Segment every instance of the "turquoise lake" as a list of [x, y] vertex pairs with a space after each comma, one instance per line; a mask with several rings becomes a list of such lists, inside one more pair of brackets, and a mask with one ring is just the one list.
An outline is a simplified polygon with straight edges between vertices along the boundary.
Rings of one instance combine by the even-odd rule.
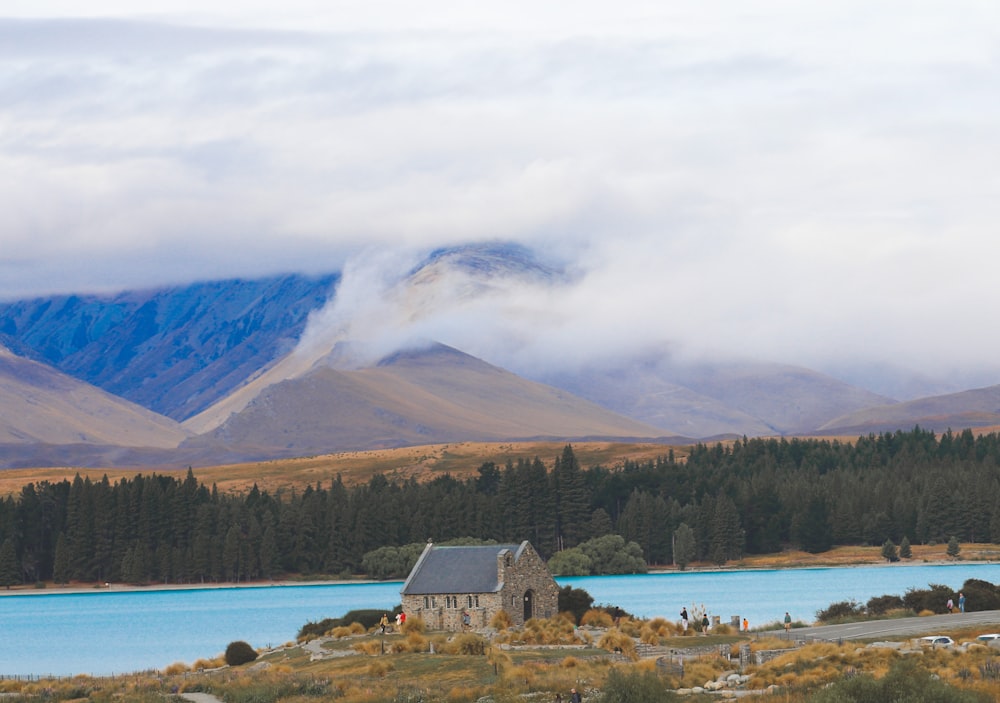
[[[231, 640], [245, 640], [257, 648], [292, 641], [301, 625], [361, 608], [390, 609], [400, 602], [401, 581], [381, 583], [135, 591], [96, 590], [92, 593], [68, 594], [38, 592], [0, 596], [0, 675], [105, 675], [163, 668], [174, 662], [190, 663], [220, 654]], [[924, 588], [933, 582], [957, 589], [970, 577], [1000, 584], [1000, 564], [955, 564], [776, 570], [693, 572], [623, 576], [559, 578], [558, 583], [588, 590], [598, 604], [617, 605], [640, 617], [664, 616], [675, 621], [681, 608], [702, 604], [725, 623], [733, 616], [748, 617], [752, 627], [781, 619], [787, 609], [794, 619], [812, 623], [817, 611], [836, 601], [854, 600], [862, 603], [879, 594], [904, 594], [908, 588]]]

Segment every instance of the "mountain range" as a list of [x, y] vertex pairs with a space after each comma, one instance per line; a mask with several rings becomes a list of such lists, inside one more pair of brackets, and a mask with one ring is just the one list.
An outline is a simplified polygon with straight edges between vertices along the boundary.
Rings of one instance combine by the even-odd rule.
[[[294, 274], [251, 280], [227, 280], [110, 295], [69, 295], [0, 303], [0, 466], [182, 466], [442, 442], [532, 439], [612, 439], [681, 442], [737, 436], [848, 435], [922, 427], [938, 431], [1000, 424], [1000, 385], [902, 402], [810, 369], [780, 363], [676, 361], [669, 353], [650, 349], [558, 370], [516, 373], [429, 338], [385, 339], [389, 332], [447, 313], [459, 303], [496, 296], [517, 287], [571, 284], [572, 277], [518, 245], [494, 244], [438, 249], [378, 290], [350, 289], [340, 271], [316, 277]], [[352, 315], [347, 300], [364, 303]]]

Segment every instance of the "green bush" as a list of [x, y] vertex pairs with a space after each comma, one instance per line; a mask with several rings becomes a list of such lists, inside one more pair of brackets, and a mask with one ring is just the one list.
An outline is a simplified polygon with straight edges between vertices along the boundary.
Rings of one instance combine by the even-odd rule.
[[297, 636], [298, 640], [322, 636], [336, 627], [348, 626], [356, 621], [368, 630], [376, 626], [380, 621], [383, 614], [388, 614], [391, 621], [395, 614], [401, 611], [401, 606], [397, 605], [392, 611], [371, 609], [363, 609], [348, 611], [344, 616], [337, 618], [326, 618], [317, 622], [309, 622], [300, 628]]
[[808, 698], [809, 703], [879, 703], [891, 701], [910, 703], [985, 703], [990, 700], [989, 696], [956, 688], [937, 679], [910, 659], [905, 659], [895, 663], [887, 674], [880, 680], [867, 674], [839, 680], [829, 687]]
[[616, 668], [610, 671], [605, 682], [601, 703], [664, 703], [681, 700], [679, 696], [667, 688], [667, 683], [653, 671], [629, 672]]
[[843, 601], [832, 604], [826, 608], [817, 612], [817, 619], [821, 622], [828, 622], [850, 618], [856, 618], [864, 615], [864, 607], [854, 601]]
[[881, 596], [873, 597], [867, 602], [866, 607], [868, 614], [878, 616], [883, 615], [889, 611], [901, 609], [904, 607], [903, 599], [899, 596], [895, 595], [883, 595]]
[[936, 613], [946, 613], [946, 602], [950, 599], [955, 600], [957, 596], [956, 592], [948, 586], [937, 584], [930, 584], [928, 589], [909, 589], [903, 597], [904, 606], [916, 613], [927, 610]]
[[575, 588], [568, 585], [561, 588], [558, 593], [558, 610], [560, 613], [565, 612], [569, 612], [574, 616], [574, 621], [578, 624], [585, 613], [591, 609], [594, 599], [586, 590]]
[[251, 645], [244, 641], [233, 641], [226, 648], [224, 657], [228, 666], [237, 666], [254, 661], [258, 655]]
[[964, 584], [962, 590], [966, 598], [966, 611], [1000, 610], [1000, 586], [978, 579], [967, 579]]

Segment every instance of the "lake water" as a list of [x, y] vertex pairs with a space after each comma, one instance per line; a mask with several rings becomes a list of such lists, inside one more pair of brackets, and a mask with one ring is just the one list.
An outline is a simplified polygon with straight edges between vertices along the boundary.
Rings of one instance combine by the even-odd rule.
[[[244, 640], [256, 647], [278, 645], [294, 639], [301, 625], [361, 608], [390, 609], [400, 602], [401, 581], [383, 583], [145, 591], [96, 590], [92, 593], [66, 594], [37, 592], [0, 596], [0, 675], [77, 674], [105, 675], [165, 667], [174, 662], [188, 663], [220, 654], [231, 640]], [[617, 605], [640, 617], [664, 616], [675, 621], [681, 608], [704, 604], [710, 614], [719, 615], [725, 623], [734, 615], [748, 618], [752, 627], [781, 619], [787, 609], [795, 620], [813, 621], [818, 610], [834, 602], [852, 599], [862, 603], [879, 594], [904, 594], [908, 588], [924, 588], [933, 582], [957, 589], [970, 577], [1000, 584], [1000, 564], [961, 564], [953, 565], [905, 565], [841, 568], [702, 572], [618, 576], [559, 578], [558, 583], [588, 590], [598, 604]]]

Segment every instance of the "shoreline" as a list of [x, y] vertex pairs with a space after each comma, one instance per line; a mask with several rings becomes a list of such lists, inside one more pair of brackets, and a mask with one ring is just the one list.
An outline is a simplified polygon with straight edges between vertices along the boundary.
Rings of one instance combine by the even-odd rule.
[[232, 582], [216, 582], [181, 584], [167, 584], [135, 585], [120, 583], [113, 583], [86, 585], [75, 583], [64, 585], [46, 584], [44, 588], [27, 585], [0, 590], [0, 598], [7, 596], [79, 595], [85, 594], [122, 593], [169, 591], [217, 590], [241, 588], [274, 588], [300, 586], [305, 587], [347, 585], [359, 585], [379, 583], [391, 583], [392, 581], [379, 581], [372, 579], [332, 579], [328, 580], [279, 580]]
[[[289, 579], [258, 581], [136, 585], [121, 583], [92, 584], [88, 585], [77, 583], [57, 585], [47, 581], [42, 589], [32, 585], [15, 586], [8, 589], [0, 589], [0, 598], [7, 596], [81, 595], [86, 594], [213, 590], [247, 588], [315, 587], [320, 586], [357, 585], [400, 582], [405, 579], [380, 580], [359, 578], [355, 579], [319, 579], [303, 580]], [[682, 570], [675, 567], [652, 567], [647, 571], [647, 575], [663, 575], [693, 573], [742, 572], [842, 568], [874, 567], [885, 568], [900, 568], [936, 566], [987, 565], [996, 563], [1000, 560], [986, 559], [913, 559], [891, 563], [884, 561], [855, 560], [850, 562], [824, 561], [819, 560], [809, 563], [770, 563], [764, 562], [757, 564], [738, 563], [730, 566], [699, 564]], [[558, 576], [557, 578], [578, 578], [571, 576]]]

